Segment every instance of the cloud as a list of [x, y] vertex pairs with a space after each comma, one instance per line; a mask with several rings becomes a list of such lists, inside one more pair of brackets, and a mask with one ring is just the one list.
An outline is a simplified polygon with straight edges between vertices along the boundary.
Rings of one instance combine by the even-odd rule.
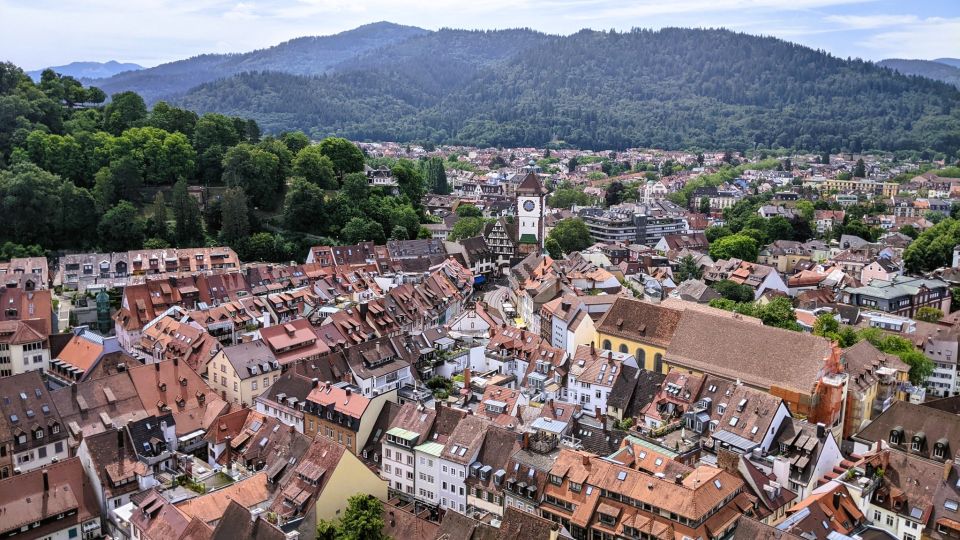
[[889, 30], [873, 34], [858, 43], [865, 48], [876, 52], [879, 57], [915, 58], [930, 59], [941, 57], [960, 57], [960, 27], [960, 17], [950, 18], [930, 17], [895, 27]]
[[890, 15], [879, 14], [875, 15], [833, 15], [825, 17], [823, 20], [830, 23], [834, 23], [846, 28], [860, 30], [883, 28], [907, 24], [914, 24], [920, 19], [913, 15]]
[[932, 6], [919, 2], [908, 5], [897, 0], [124, 0], [0, 0], [0, 48], [6, 58], [29, 68], [60, 64], [76, 60], [110, 60], [133, 61], [149, 65], [204, 53], [241, 52], [266, 47], [300, 36], [332, 34], [381, 19], [433, 29], [442, 27], [487, 29], [529, 27], [549, 33], [570, 34], [584, 27], [628, 29], [634, 27], [657, 28], [668, 26], [703, 27], [726, 27], [750, 33], [775, 36], [822, 48], [841, 56], [854, 55], [876, 58], [891, 54], [921, 56], [960, 55], [956, 21], [960, 14], [956, 6]]

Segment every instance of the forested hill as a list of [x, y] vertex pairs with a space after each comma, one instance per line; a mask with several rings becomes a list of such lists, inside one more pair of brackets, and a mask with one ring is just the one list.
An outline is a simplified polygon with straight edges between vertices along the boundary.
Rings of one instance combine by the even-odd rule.
[[916, 75], [929, 78], [947, 83], [960, 88], [960, 68], [949, 64], [938, 61], [903, 59], [886, 59], [878, 62], [879, 65], [893, 69], [905, 75]]
[[179, 95], [200, 84], [244, 72], [267, 70], [303, 75], [323, 74], [333, 66], [364, 52], [400, 42], [428, 32], [419, 28], [382, 22], [366, 25], [331, 36], [305, 37], [294, 39], [269, 48], [238, 54], [206, 54], [137, 71], [121, 73], [108, 78], [98, 79], [85, 79], [84, 82], [97, 86], [109, 94], [129, 90], [137, 92], [149, 103]]
[[253, 117], [268, 130], [302, 129], [316, 137], [334, 133], [360, 140], [385, 140], [451, 142], [479, 145], [527, 146], [561, 141], [582, 147], [619, 148], [630, 146], [726, 148], [789, 147], [816, 150], [921, 150], [929, 148], [954, 154], [960, 146], [960, 95], [956, 88], [924, 78], [905, 76], [867, 62], [843, 59], [777, 39], [717, 30], [666, 29], [658, 31], [638, 30], [626, 33], [583, 31], [570, 36], [548, 36], [525, 30], [488, 32], [446, 30], [414, 37], [341, 63], [322, 76], [304, 77], [269, 72], [247, 73], [198, 86], [176, 102], [200, 112], [214, 111]]

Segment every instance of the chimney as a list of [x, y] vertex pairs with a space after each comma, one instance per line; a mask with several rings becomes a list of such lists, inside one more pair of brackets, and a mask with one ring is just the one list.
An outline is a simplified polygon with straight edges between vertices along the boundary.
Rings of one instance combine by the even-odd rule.
[[317, 378], [312, 378], [311, 381], [311, 387], [313, 388], [317, 388], [319, 383], [319, 379]]
[[834, 491], [832, 498], [833, 509], [837, 509], [840, 508], [840, 502], [842, 496], [838, 488], [838, 490]]
[[591, 341], [590, 346], [591, 356], [595, 356], [596, 355], [595, 346], [595, 342], [593, 341]]
[[945, 482], [949, 481], [950, 473], [953, 467], [953, 459], [947, 459], [944, 464], [943, 473], [943, 481]]
[[119, 449], [124, 449], [124, 443], [125, 445], [123, 429], [118, 427], [117, 432], [117, 444]]
[[522, 437], [522, 448], [525, 450], [529, 448], [529, 433], [524, 433]]
[[675, 477], [675, 483], [678, 484], [682, 484], [683, 480], [683, 475], [681, 474], [677, 474]]
[[825, 424], [821, 422], [822, 423], [817, 423], [816, 428], [817, 426], [817, 438], [820, 439], [825, 438], [826, 428]]
[[71, 387], [71, 395], [74, 401], [75, 401], [78, 394], [78, 385], [76, 384], [72, 384]]
[[588, 454], [584, 453], [583, 455], [582, 453], [582, 463], [585, 467], [589, 467], [590, 465], [590, 457]]
[[159, 362], [156, 362], [154, 363], [155, 367], [155, 370], [158, 374], [160, 371], [160, 366]]
[[352, 392], [350, 388], [345, 388], [345, 393], [347, 398], [349, 398], [351, 396]]
[[43, 489], [44, 493], [50, 492], [49, 491], [49, 481], [47, 468], [42, 470], [43, 484]]
[[595, 419], [599, 422], [603, 421], [602, 416], [602, 412], [600, 407], [596, 405], [595, 410]]
[[471, 369], [468, 367], [466, 367], [463, 372], [464, 376], [464, 389], [470, 391], [471, 389]]
[[224, 440], [225, 442], [225, 457], [226, 467], [228, 470], [232, 469], [231, 453], [232, 447], [231, 449], [232, 436], [226, 436]]

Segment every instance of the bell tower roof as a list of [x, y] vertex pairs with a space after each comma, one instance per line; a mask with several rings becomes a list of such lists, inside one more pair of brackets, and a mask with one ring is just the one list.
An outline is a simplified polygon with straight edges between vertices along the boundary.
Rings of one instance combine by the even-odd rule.
[[526, 176], [517, 187], [515, 191], [517, 195], [530, 195], [537, 196], [546, 194], [546, 190], [536, 173], [530, 172]]

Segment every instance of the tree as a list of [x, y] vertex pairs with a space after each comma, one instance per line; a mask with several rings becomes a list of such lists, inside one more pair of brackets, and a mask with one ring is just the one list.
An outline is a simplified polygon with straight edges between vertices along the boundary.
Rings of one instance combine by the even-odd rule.
[[288, 230], [317, 234], [326, 232], [326, 215], [324, 202], [325, 198], [324, 191], [318, 186], [301, 178], [295, 177], [291, 182], [283, 207], [282, 217], [284, 225]]
[[407, 229], [400, 225], [395, 225], [391, 232], [390, 239], [393, 240], [405, 240], [409, 239]]
[[241, 140], [241, 135], [232, 119], [224, 115], [215, 113], [209, 113], [201, 116], [195, 124], [192, 142], [198, 157], [198, 171], [201, 178], [207, 183], [220, 181], [223, 170], [223, 162], [225, 153], [229, 148], [238, 144]]
[[567, 184], [561, 186], [552, 193], [548, 199], [547, 203], [552, 208], [570, 208], [575, 205], [582, 206], [587, 206], [592, 202], [591, 197], [582, 191], [582, 189], [575, 188]]
[[199, 117], [195, 112], [171, 106], [163, 100], [155, 104], [146, 121], [146, 125], [154, 127], [170, 132], [180, 132], [189, 138], [193, 136], [194, 130]]
[[421, 170], [427, 187], [431, 193], [443, 195], [449, 194], [451, 190], [446, 174], [443, 160], [437, 156], [423, 162]]
[[865, 164], [862, 158], [857, 161], [853, 171], [853, 177], [860, 178], [866, 178], [866, 171]]
[[777, 297], [764, 305], [758, 305], [757, 310], [757, 317], [760, 318], [764, 325], [793, 330], [799, 330], [800, 328], [796, 321], [796, 314], [790, 299], [786, 297]]
[[347, 508], [342, 516], [334, 521], [319, 520], [317, 528], [317, 540], [387, 540], [382, 531], [385, 525], [383, 517], [383, 503], [374, 496], [367, 494], [357, 494], [349, 497]]
[[137, 209], [129, 201], [121, 201], [103, 215], [97, 227], [97, 231], [101, 248], [107, 251], [127, 251], [133, 249], [138, 249], [143, 245], [144, 235], [143, 237], [144, 226], [143, 221], [139, 216]]
[[355, 217], [350, 220], [343, 228], [341, 232], [341, 239], [349, 244], [354, 244], [367, 241], [371, 241], [378, 244], [383, 244], [385, 240], [384, 230], [381, 224], [367, 218]]
[[299, 151], [293, 161], [293, 174], [303, 178], [312, 183], [326, 190], [330, 190], [337, 189], [338, 185], [333, 163], [330, 158], [323, 154], [319, 146], [309, 146]]
[[736, 302], [750, 302], [754, 301], [755, 293], [753, 289], [746, 285], [738, 284], [732, 281], [726, 280], [722, 280], [712, 284], [711, 287], [724, 298]]
[[229, 149], [223, 159], [223, 179], [228, 186], [235, 187], [242, 187], [254, 206], [269, 209], [276, 208], [280, 200], [284, 186], [279, 174], [280, 168], [280, 159], [274, 154], [246, 143], [242, 143]]
[[545, 242], [545, 248], [550, 256], [555, 259], [563, 259], [564, 253], [558, 242], [555, 238], [548, 237]]
[[567, 165], [567, 169], [568, 173], [574, 173], [579, 165], [579, 161], [577, 157], [573, 157], [568, 160]]
[[700, 198], [699, 205], [699, 212], [703, 214], [709, 214], [711, 208], [710, 201], [709, 197], [704, 196]]
[[943, 318], [944, 314], [940, 309], [928, 306], [925, 306], [918, 309], [914, 317], [914, 319], [925, 322], [932, 323], [938, 322]]
[[816, 318], [813, 328], [813, 334], [818, 336], [825, 337], [832, 339], [839, 332], [840, 324], [832, 313], [823, 313]]
[[297, 154], [301, 150], [309, 146], [311, 141], [307, 135], [300, 131], [294, 131], [292, 132], [286, 132], [280, 135], [280, 139], [288, 148], [293, 154]]
[[709, 248], [710, 257], [716, 260], [734, 258], [752, 262], [756, 261], [759, 250], [759, 244], [755, 239], [743, 234], [737, 234], [723, 237], [712, 243]]
[[477, 217], [464, 217], [457, 220], [448, 235], [448, 239], [451, 241], [461, 240], [467, 238], [475, 237], [481, 234], [484, 226], [484, 219]]
[[199, 206], [195, 198], [189, 194], [186, 181], [182, 180], [174, 185], [172, 196], [172, 210], [175, 221], [174, 236], [173, 241], [180, 247], [195, 247], [203, 244], [204, 234]]
[[103, 123], [104, 130], [115, 135], [119, 135], [127, 129], [137, 125], [146, 118], [147, 114], [146, 104], [141, 96], [131, 91], [112, 94], [110, 103], [104, 108]]
[[949, 267], [952, 263], [953, 247], [960, 243], [960, 221], [948, 217], [920, 234], [904, 251], [903, 258], [906, 268], [912, 273], [921, 273], [942, 267]]
[[586, 224], [581, 218], [569, 218], [559, 221], [556, 225], [550, 232], [547, 238], [553, 238], [562, 251], [567, 254], [573, 252], [583, 250], [592, 245], [593, 241]]
[[612, 206], [621, 203], [623, 199], [624, 187], [622, 183], [618, 181], [613, 181], [608, 187], [606, 191], [605, 200], [607, 206]]
[[140, 190], [142, 186], [142, 176], [136, 160], [131, 156], [123, 156], [98, 171], [95, 177], [93, 192], [100, 211], [104, 212], [123, 199], [137, 203], [140, 199]]
[[697, 264], [693, 256], [688, 254], [679, 260], [678, 268], [674, 275], [676, 283], [678, 283], [692, 279], [700, 279], [702, 275], [702, 270]]
[[224, 192], [221, 205], [221, 220], [220, 241], [230, 246], [237, 245], [249, 235], [250, 229], [249, 212], [246, 195], [242, 187], [229, 188]]
[[476, 217], [478, 218], [483, 216], [482, 212], [479, 208], [474, 205], [470, 204], [462, 204], [457, 207], [456, 211], [456, 215], [462, 218], [467, 217]]
[[152, 239], [164, 239], [165, 241], [169, 238], [168, 221], [169, 215], [164, 195], [162, 191], [158, 191], [155, 196], [150, 208], [149, 216], [146, 221], [145, 226], [145, 236]]
[[334, 170], [338, 177], [342, 178], [345, 174], [363, 171], [364, 157], [359, 148], [347, 139], [336, 137], [329, 137], [322, 140], [319, 145], [322, 154], [328, 157], [333, 164]]
[[401, 195], [405, 195], [414, 208], [419, 210], [422, 205], [422, 199], [426, 191], [424, 180], [422, 175], [416, 166], [409, 160], [404, 159], [398, 161], [391, 169], [391, 173], [397, 181]]
[[909, 377], [912, 384], [920, 385], [931, 375], [934, 369], [934, 363], [921, 352], [916, 349], [911, 341], [902, 337], [894, 335], [888, 335], [876, 328], [866, 328], [859, 332], [860, 338], [866, 340], [883, 352], [896, 355], [910, 367]]
[[721, 238], [725, 236], [729, 236], [734, 234], [729, 227], [723, 226], [713, 226], [707, 228], [704, 233], [708, 241], [712, 243]]

